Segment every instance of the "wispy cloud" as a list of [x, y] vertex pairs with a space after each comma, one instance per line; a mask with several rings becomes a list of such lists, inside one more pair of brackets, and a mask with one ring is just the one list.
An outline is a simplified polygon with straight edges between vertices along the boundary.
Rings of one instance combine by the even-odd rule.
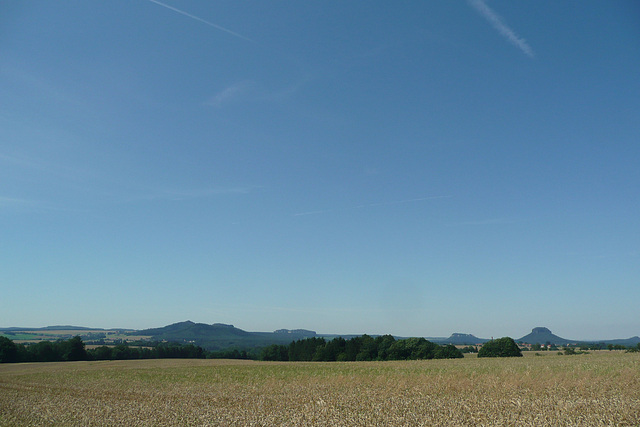
[[40, 209], [45, 208], [44, 204], [38, 201], [18, 198], [6, 197], [0, 196], [0, 211], [7, 211], [20, 212], [36, 210]]
[[28, 200], [23, 199], [6, 197], [0, 196], [0, 207], [19, 207], [30, 206], [35, 204], [35, 202]]
[[525, 39], [519, 37], [502, 19], [499, 15], [486, 4], [484, 0], [468, 0], [468, 3], [478, 11], [493, 27], [496, 30], [508, 41], [519, 49], [525, 54], [531, 58], [535, 58], [535, 54]]
[[455, 225], [466, 226], [481, 226], [515, 224], [524, 221], [523, 219], [496, 218], [490, 218], [488, 219], [484, 219], [465, 221], [456, 223]]
[[205, 100], [204, 105], [219, 108], [238, 102], [259, 102], [274, 103], [285, 102], [291, 98], [308, 84], [315, 79], [311, 77], [306, 77], [293, 82], [286, 86], [278, 88], [268, 88], [255, 81], [249, 80], [245, 80], [234, 83], [217, 92], [206, 101]]
[[242, 81], [229, 86], [224, 89], [216, 94], [209, 100], [204, 104], [218, 108], [219, 108], [226, 104], [238, 99], [244, 96], [249, 92], [254, 85], [253, 81]]
[[378, 207], [395, 205], [419, 202], [440, 199], [450, 198], [453, 197], [444, 195], [442, 196], [432, 196], [419, 198], [407, 199], [392, 201], [373, 203], [358, 205], [353, 206], [345, 208], [338, 208], [319, 210], [296, 213], [292, 216], [299, 216], [314, 215], [334, 212], [354, 209], [358, 209]]
[[0, 162], [5, 162], [13, 165], [27, 168], [42, 169], [43, 165], [39, 162], [29, 159], [23, 157], [19, 157], [12, 155], [7, 155], [0, 152]]
[[37, 157], [21, 154], [22, 153], [8, 155], [0, 152], [0, 168], [5, 166], [23, 170], [28, 173], [48, 176], [52, 179], [77, 180], [81, 173], [79, 170], [71, 166], [68, 166], [60, 162], [56, 163], [53, 155], [47, 160], [43, 160]]
[[127, 199], [127, 201], [180, 201], [212, 197], [225, 195], [242, 194], [247, 194], [259, 187], [251, 186], [238, 186], [234, 187], [221, 187], [197, 189], [171, 189], [169, 188], [150, 191], [143, 195]]
[[363, 208], [383, 206], [411, 203], [439, 199], [450, 198], [453, 196], [429, 196], [431, 197], [426, 197], [400, 200], [385, 202], [373, 203], [365, 204], [356, 206], [355, 208]]
[[156, 0], [147, 0], [158, 5], [166, 8], [182, 15], [190, 18], [205, 24], [214, 28], [232, 35], [236, 37], [252, 43], [255, 42], [251, 39], [236, 32], [235, 32], [194, 15], [161, 2]]

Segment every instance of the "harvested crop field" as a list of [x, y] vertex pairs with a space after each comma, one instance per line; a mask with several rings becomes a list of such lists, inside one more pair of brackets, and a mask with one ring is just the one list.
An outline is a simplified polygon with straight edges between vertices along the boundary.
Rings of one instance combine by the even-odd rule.
[[352, 426], [357, 425], [518, 425], [545, 426], [640, 425], [640, 355], [636, 353], [608, 352], [588, 355], [528, 357], [509, 359], [478, 359], [474, 357], [455, 360], [326, 363], [193, 360], [162, 360], [20, 364], [0, 364], [0, 425], [123, 425], [136, 426], [185, 425], [239, 426], [298, 425]]

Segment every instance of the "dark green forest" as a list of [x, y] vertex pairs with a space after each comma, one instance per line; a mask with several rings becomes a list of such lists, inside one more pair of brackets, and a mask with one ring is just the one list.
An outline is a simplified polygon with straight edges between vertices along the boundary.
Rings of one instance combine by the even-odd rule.
[[86, 349], [85, 344], [78, 335], [67, 340], [43, 341], [31, 344], [17, 344], [5, 337], [0, 337], [0, 363], [76, 361], [101, 360], [157, 359], [164, 358], [204, 358], [208, 355], [201, 347], [190, 345], [184, 345], [172, 343], [148, 343], [143, 347], [120, 344], [116, 346], [102, 346], [91, 349]]
[[88, 349], [80, 337], [76, 336], [67, 340], [45, 341], [32, 344], [17, 344], [5, 337], [0, 337], [0, 363], [111, 360], [151, 359], [174, 358], [202, 358], [253, 359], [268, 361], [355, 361], [457, 358], [463, 357], [462, 352], [452, 345], [441, 346], [421, 338], [413, 338], [397, 340], [389, 334], [373, 338], [367, 335], [346, 340], [340, 337], [329, 340], [322, 338], [309, 338], [291, 342], [289, 345], [271, 345], [258, 351], [231, 349], [220, 351], [206, 351], [201, 347], [191, 344], [167, 343], [154, 343], [144, 342], [143, 346], [121, 344], [114, 346], [104, 346]]
[[423, 338], [412, 338], [397, 340], [391, 335], [379, 336], [375, 338], [366, 335], [346, 340], [340, 337], [328, 341], [323, 338], [309, 338], [292, 342], [289, 346], [273, 344], [263, 349], [260, 355], [260, 360], [273, 361], [369, 361], [435, 359], [454, 358], [463, 358], [462, 352], [452, 345], [437, 345]]
[[[103, 346], [87, 349], [79, 335], [66, 340], [45, 341], [29, 344], [17, 344], [5, 337], [0, 336], [0, 363], [77, 361], [107, 360], [158, 359], [168, 358], [247, 359], [269, 361], [375, 361], [462, 358], [464, 352], [476, 352], [475, 347], [468, 347], [461, 350], [452, 345], [439, 345], [422, 338], [396, 339], [390, 335], [373, 337], [366, 335], [349, 339], [340, 337], [329, 339], [314, 337], [293, 341], [287, 345], [274, 344], [258, 349], [245, 349], [231, 348], [215, 351], [208, 351], [197, 345], [171, 342], [155, 342], [143, 341], [126, 344], [122, 343], [115, 346]], [[486, 343], [481, 349], [477, 357], [497, 357], [522, 356], [520, 350], [511, 338], [506, 337]], [[590, 347], [579, 347], [580, 350], [595, 349], [624, 350], [628, 352], [640, 352], [640, 344], [630, 347], [603, 344]], [[574, 347], [568, 347], [564, 354], [579, 354]]]

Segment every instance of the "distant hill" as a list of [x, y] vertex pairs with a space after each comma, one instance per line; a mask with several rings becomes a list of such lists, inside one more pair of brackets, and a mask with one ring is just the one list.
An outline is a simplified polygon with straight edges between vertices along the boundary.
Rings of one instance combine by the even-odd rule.
[[449, 337], [425, 337], [427, 340], [440, 345], [446, 344], [459, 345], [472, 345], [481, 344], [490, 341], [487, 339], [479, 338], [471, 334], [458, 333], [454, 333]]
[[473, 345], [487, 342], [489, 340], [476, 337], [474, 335], [470, 334], [457, 333], [453, 333], [450, 337], [443, 341], [447, 344], [460, 345]]
[[47, 330], [53, 331], [64, 330], [96, 330], [96, 328], [92, 328], [76, 326], [68, 325], [56, 325], [52, 326], [49, 326], [39, 329], [44, 331]]
[[44, 332], [49, 331], [53, 332], [60, 331], [117, 331], [134, 331], [134, 329], [118, 328], [106, 329], [67, 325], [53, 325], [55, 326], [50, 326], [34, 328], [24, 327], [16, 327], [0, 328], [0, 331], [12, 331], [16, 332], [25, 331], [39, 331]]
[[308, 337], [316, 336], [316, 333], [317, 332], [303, 329], [288, 330], [290, 329], [280, 329], [273, 332], [275, 334], [280, 334], [297, 335], [301, 335], [310, 336]]
[[623, 345], [629, 347], [637, 346], [640, 342], [640, 337], [636, 336], [626, 339], [616, 339], [602, 340], [580, 341], [573, 341], [579, 344], [600, 343], [607, 344], [619, 345]]
[[234, 347], [247, 349], [261, 347], [273, 344], [288, 344], [293, 341], [316, 336], [315, 331], [301, 330], [280, 330], [273, 332], [248, 332], [227, 324], [217, 323], [212, 324], [196, 323], [189, 321], [185, 321], [158, 328], [147, 329], [135, 332], [136, 335], [150, 336], [154, 340], [196, 344], [208, 350], [220, 350]]
[[[0, 328], [0, 334], [4, 333], [11, 336], [22, 331], [40, 331], [48, 335], [55, 334], [60, 330], [60, 339], [69, 331], [101, 332], [114, 331], [130, 336], [132, 340], [137, 340], [141, 337], [148, 337], [153, 341], [165, 341], [183, 343], [192, 343], [202, 347], [207, 350], [225, 350], [231, 348], [243, 349], [248, 350], [267, 346], [273, 344], [286, 344], [302, 339], [316, 337], [330, 340], [339, 337], [349, 339], [363, 335], [325, 334], [318, 334], [314, 331], [303, 329], [280, 329], [273, 332], [248, 332], [229, 324], [217, 323], [211, 324], [197, 323], [187, 320], [162, 327], [140, 330], [119, 328], [115, 329], [103, 329], [64, 325], [39, 328], [22, 328], [18, 327]], [[626, 339], [592, 340], [571, 340], [554, 335], [547, 327], [537, 327], [529, 334], [515, 341], [531, 344], [552, 344], [556, 345], [601, 343], [606, 344], [618, 344], [631, 347], [640, 344], [640, 337], [636, 336]], [[449, 337], [424, 337], [429, 341], [439, 344], [470, 345], [480, 344], [489, 341], [470, 334], [454, 333]], [[396, 340], [406, 338], [395, 336]], [[53, 339], [45, 337], [35, 339]]]
[[195, 323], [191, 321], [185, 321], [158, 328], [147, 329], [136, 332], [140, 335], [147, 335], [152, 336], [156, 339], [173, 340], [177, 339], [182, 340], [194, 340], [213, 337], [226, 339], [231, 338], [248, 336], [250, 333], [237, 328], [232, 325], [217, 323], [211, 325], [200, 323]]
[[637, 346], [640, 342], [640, 337], [636, 336], [626, 339], [589, 340], [575, 340], [562, 338], [553, 334], [547, 327], [537, 327], [533, 329], [531, 333], [515, 341], [531, 344], [547, 344], [547, 343], [556, 345], [579, 344], [591, 344], [598, 343], [631, 346]]
[[534, 327], [531, 333], [515, 341], [530, 344], [545, 344], [562, 345], [566, 345], [570, 343], [575, 343], [575, 340], [570, 340], [554, 335], [548, 328], [544, 327]]

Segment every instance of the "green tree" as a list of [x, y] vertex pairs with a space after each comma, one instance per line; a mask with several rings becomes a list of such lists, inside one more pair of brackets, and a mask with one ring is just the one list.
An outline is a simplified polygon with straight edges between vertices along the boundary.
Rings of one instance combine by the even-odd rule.
[[87, 360], [88, 357], [85, 348], [85, 346], [82, 340], [79, 336], [74, 336], [74, 337], [62, 343], [63, 350], [62, 359], [68, 361], [76, 361]]
[[259, 358], [264, 361], [286, 361], [290, 360], [287, 346], [281, 345], [273, 344], [262, 349]]
[[378, 350], [376, 342], [371, 336], [365, 334], [361, 338], [360, 344], [360, 348], [355, 360], [360, 361], [370, 361], [375, 360], [378, 356]]
[[364, 341], [364, 336], [360, 337], [355, 337], [351, 339], [346, 341], [345, 348], [344, 356], [342, 360], [347, 361], [354, 361], [356, 360], [361, 348]]
[[139, 359], [139, 353], [134, 349], [124, 344], [119, 344], [111, 349], [111, 358], [114, 360], [124, 360]]
[[333, 361], [344, 360], [344, 356], [340, 356], [345, 353], [346, 344], [346, 340], [341, 337], [337, 337], [327, 342], [323, 346], [318, 346], [312, 360], [315, 361]]
[[109, 347], [105, 346], [101, 346], [89, 351], [92, 357], [92, 359], [97, 360], [108, 360], [113, 359], [112, 353], [112, 349]]
[[389, 360], [389, 352], [390, 348], [396, 341], [392, 335], [387, 334], [385, 335], [379, 336], [375, 338], [375, 343], [377, 350], [377, 360]]
[[478, 351], [478, 349], [474, 346], [466, 346], [460, 351], [463, 353], [477, 353]]
[[62, 361], [62, 356], [59, 350], [59, 346], [49, 341], [42, 341], [37, 343], [29, 345], [27, 348], [29, 361], [42, 362]]
[[3, 336], [0, 336], [0, 363], [13, 363], [18, 361], [18, 348], [16, 344], [11, 340]]
[[521, 350], [513, 339], [509, 337], [505, 337], [493, 340], [486, 343], [482, 346], [478, 353], [478, 357], [522, 357]]
[[434, 354], [434, 358], [439, 359], [464, 358], [464, 356], [461, 350], [453, 345], [449, 344], [450, 345], [446, 345], [438, 346], [435, 350]]
[[407, 360], [430, 359], [434, 358], [434, 352], [437, 346], [437, 345], [423, 338], [415, 338], [410, 338], [396, 341], [389, 347], [389, 360]]
[[324, 338], [313, 337], [292, 342], [288, 348], [288, 358], [283, 360], [298, 361], [309, 361], [313, 360], [319, 348], [325, 346], [326, 342]]

